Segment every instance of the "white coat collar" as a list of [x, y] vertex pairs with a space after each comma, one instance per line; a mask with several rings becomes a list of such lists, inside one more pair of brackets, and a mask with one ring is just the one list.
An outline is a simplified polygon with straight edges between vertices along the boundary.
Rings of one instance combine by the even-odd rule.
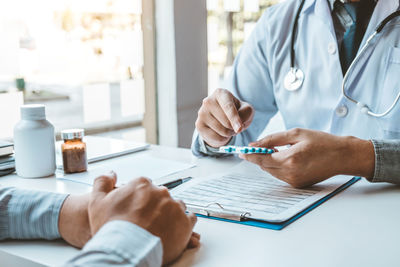
[[[369, 36], [374, 30], [381, 21], [389, 15], [394, 12], [398, 10], [400, 5], [400, 0], [379, 0], [377, 3], [368, 26], [365, 36]], [[321, 18], [323, 22], [327, 24], [333, 35], [335, 35], [331, 14], [330, 6], [329, 1], [325, 0], [306, 0], [302, 9], [302, 13], [308, 13], [314, 11], [315, 15]], [[364, 39], [362, 43], [364, 43]]]
[[371, 17], [369, 24], [362, 41], [361, 46], [365, 43], [368, 38], [375, 30], [378, 25], [388, 16], [399, 9], [400, 1], [398, 0], [379, 0]]
[[[386, 16], [395, 11], [399, 8], [400, 0], [379, 0], [378, 2], [377, 0], [377, 5], [375, 9], [376, 10], [379, 8], [385, 10], [387, 15]], [[320, 4], [320, 2], [328, 2], [328, 8], [329, 6], [329, 1], [319, 0], [306, 0], [302, 10], [302, 14], [304, 12], [309, 12], [316, 4]]]
[[[350, 0], [327, 0], [329, 3], [331, 10], [335, 9], [334, 8], [335, 2], [338, 1], [342, 2], [343, 3], [347, 3], [352, 1]], [[375, 0], [376, 4], [378, 1], [379, 0]]]

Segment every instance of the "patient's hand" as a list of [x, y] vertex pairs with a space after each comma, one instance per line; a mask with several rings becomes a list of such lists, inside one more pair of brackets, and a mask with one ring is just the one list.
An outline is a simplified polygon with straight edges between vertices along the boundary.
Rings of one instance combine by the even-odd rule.
[[80, 248], [82, 248], [91, 237], [91, 233], [89, 224], [88, 213], [88, 206], [90, 197], [90, 193], [85, 195], [77, 196], [72, 195], [68, 196], [64, 202], [60, 212], [58, 226], [59, 224], [59, 231], [62, 238], [67, 242], [73, 246]]
[[367, 177], [372, 177], [374, 173], [375, 155], [372, 142], [348, 136], [337, 136], [323, 132], [303, 129], [293, 129], [288, 131], [270, 135], [257, 142], [249, 144], [253, 146], [273, 148], [277, 146], [291, 145], [288, 149], [277, 152], [270, 155], [240, 155], [240, 157], [256, 164], [272, 175], [288, 183], [294, 187], [305, 187], [319, 182], [336, 175], [343, 174]]
[[154, 186], [148, 178], [139, 178], [122, 187], [115, 189], [116, 178], [115, 174], [109, 176], [104, 176], [98, 177], [95, 181], [89, 205], [89, 220], [93, 236], [106, 222], [117, 220], [122, 220], [131, 222], [143, 228], [161, 239], [163, 247], [163, 260], [164, 264], [168, 263], [176, 259], [183, 252], [186, 247], [193, 247], [198, 245], [200, 236], [192, 231], [197, 219], [193, 213], [185, 214], [186, 207], [183, 203], [172, 199], [167, 188]]

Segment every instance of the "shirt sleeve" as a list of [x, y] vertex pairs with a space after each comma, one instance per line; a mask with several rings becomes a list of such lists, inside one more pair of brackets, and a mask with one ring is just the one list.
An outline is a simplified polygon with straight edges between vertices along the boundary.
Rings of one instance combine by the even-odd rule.
[[[200, 135], [198, 133], [196, 129], [193, 136], [192, 147], [192, 153], [196, 156], [198, 157], [205, 156], [219, 157], [230, 156], [230, 154], [228, 154], [220, 153], [218, 148], [215, 148], [207, 145]], [[225, 145], [228, 146], [233, 145], [235, 142], [236, 137], [235, 136], [231, 138], [231, 140]]]
[[46, 192], [26, 190], [11, 188], [0, 188], [0, 240], [9, 239], [48, 239], [48, 240], [60, 238], [58, 227], [59, 214], [62, 205], [67, 196], [67, 195]]
[[163, 253], [161, 240], [157, 237], [136, 225], [126, 221], [111, 221], [104, 225], [94, 237], [89, 241], [78, 255], [66, 263], [63, 267], [82, 266], [135, 266], [146, 267], [161, 266], [162, 262]]
[[[268, 9], [259, 20], [255, 28], [247, 41], [243, 45], [234, 62], [231, 73], [226, 80], [224, 84], [224, 88], [229, 90], [235, 96], [242, 101], [250, 103], [255, 108], [255, 113], [252, 124], [247, 129], [235, 137], [233, 145], [238, 145], [240, 146], [247, 145], [251, 142], [256, 141], [259, 136], [265, 128], [270, 120], [278, 111], [277, 105], [275, 101], [274, 88], [270, 74], [269, 63], [267, 59], [267, 52], [269, 50], [267, 39], [267, 35], [270, 26], [268, 22], [269, 14]], [[201, 149], [201, 143], [198, 135], [195, 131], [192, 141], [192, 151], [195, 156], [212, 155], [208, 150], [206, 154]]]
[[375, 154], [375, 167], [374, 176], [371, 180], [370, 178], [369, 181], [374, 182], [386, 182], [396, 184], [400, 184], [400, 140], [371, 140], [374, 146]]

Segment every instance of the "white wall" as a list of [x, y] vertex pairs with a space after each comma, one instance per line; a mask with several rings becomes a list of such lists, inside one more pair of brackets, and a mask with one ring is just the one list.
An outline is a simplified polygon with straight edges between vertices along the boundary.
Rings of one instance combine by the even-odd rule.
[[207, 96], [207, 20], [206, 1], [198, 0], [156, 0], [157, 73], [159, 129], [159, 144], [164, 145], [189, 147], [198, 110], [201, 104], [202, 99]]
[[178, 146], [177, 110], [176, 107], [177, 103], [176, 94], [176, 69], [175, 46], [174, 4], [174, 0], [155, 0], [155, 14], [156, 36], [156, 69], [157, 73], [156, 78], [157, 82], [158, 120], [158, 141], [160, 145]]

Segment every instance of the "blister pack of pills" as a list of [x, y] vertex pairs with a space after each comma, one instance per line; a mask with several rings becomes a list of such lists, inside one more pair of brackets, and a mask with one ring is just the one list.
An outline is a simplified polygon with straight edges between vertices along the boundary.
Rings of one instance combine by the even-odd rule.
[[270, 149], [262, 147], [258, 147], [240, 146], [223, 146], [219, 148], [219, 152], [223, 153], [234, 154], [271, 154], [275, 152], [273, 149]]

